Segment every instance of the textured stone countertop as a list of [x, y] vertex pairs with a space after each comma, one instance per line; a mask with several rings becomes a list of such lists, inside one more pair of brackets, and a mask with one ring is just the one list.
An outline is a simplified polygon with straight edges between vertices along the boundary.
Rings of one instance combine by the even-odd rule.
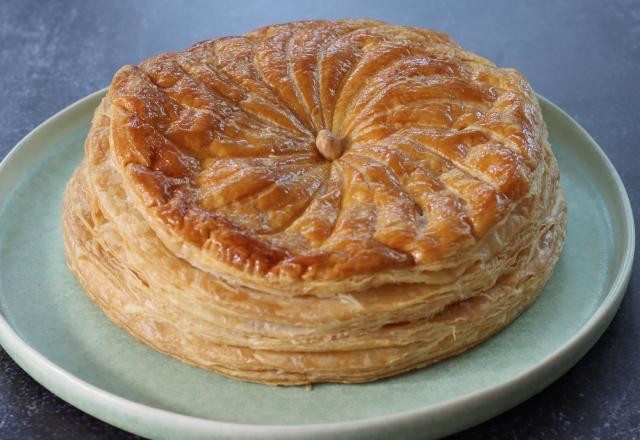
[[[371, 17], [402, 24], [433, 28], [448, 32], [464, 47], [485, 56], [502, 66], [512, 66], [523, 72], [536, 91], [555, 102], [582, 124], [605, 150], [622, 177], [634, 207], [640, 202], [640, 1], [432, 1], [410, 0], [345, 2], [337, 0], [307, 1], [197, 1], [181, 3], [158, 1], [20, 1], [0, 0], [0, 157], [4, 156], [19, 140], [46, 118], [83, 96], [106, 86], [116, 69], [123, 64], [133, 64], [158, 53], [185, 48], [196, 41], [245, 32], [262, 25], [306, 18]], [[457, 439], [542, 439], [559, 438], [582, 439], [640, 439], [640, 273], [636, 251], [636, 267], [619, 313], [597, 345], [566, 375], [529, 401], [483, 424], [451, 437]], [[30, 378], [0, 348], [0, 439], [126, 439], [134, 437], [87, 415], [59, 399]]]

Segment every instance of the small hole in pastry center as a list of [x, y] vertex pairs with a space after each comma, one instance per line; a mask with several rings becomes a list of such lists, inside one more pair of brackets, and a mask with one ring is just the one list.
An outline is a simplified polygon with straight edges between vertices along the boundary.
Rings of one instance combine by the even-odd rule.
[[330, 131], [325, 129], [321, 129], [317, 134], [315, 144], [317, 149], [321, 156], [330, 161], [333, 161], [337, 159], [342, 155], [343, 151], [342, 146], [340, 140]]

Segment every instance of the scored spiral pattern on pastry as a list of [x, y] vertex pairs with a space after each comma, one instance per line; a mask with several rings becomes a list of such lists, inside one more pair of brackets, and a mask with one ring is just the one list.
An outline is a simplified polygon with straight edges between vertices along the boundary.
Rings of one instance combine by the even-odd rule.
[[[451, 256], [474, 245], [529, 190], [530, 176], [542, 156], [539, 112], [530, 88], [516, 71], [496, 68], [484, 59], [464, 51], [443, 34], [367, 21], [307, 22], [269, 27], [246, 35], [203, 42], [184, 52], [161, 55], [135, 67], [125, 67], [116, 74], [109, 94], [114, 110], [112, 133], [117, 155], [146, 199], [164, 220], [164, 224], [227, 265], [277, 279], [336, 280], [391, 269], [425, 265]], [[314, 147], [316, 135], [322, 128], [330, 131], [340, 142], [344, 151], [335, 161], [326, 161]]]

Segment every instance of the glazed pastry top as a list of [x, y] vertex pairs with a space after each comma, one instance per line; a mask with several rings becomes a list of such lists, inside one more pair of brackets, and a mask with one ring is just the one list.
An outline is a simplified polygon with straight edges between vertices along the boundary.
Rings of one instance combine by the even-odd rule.
[[527, 81], [514, 69], [503, 69], [463, 49], [442, 33], [365, 20], [303, 22], [271, 26], [240, 36], [202, 42], [183, 52], [162, 54], [137, 66], [125, 66], [116, 73], [108, 94], [111, 105], [111, 143], [118, 166], [161, 237], [169, 236], [204, 265], [215, 260], [224, 268], [267, 280], [342, 280], [356, 276], [365, 277], [387, 270], [415, 269], [445, 262], [469, 251], [520, 202], [540, 185], [546, 132], [537, 101]]

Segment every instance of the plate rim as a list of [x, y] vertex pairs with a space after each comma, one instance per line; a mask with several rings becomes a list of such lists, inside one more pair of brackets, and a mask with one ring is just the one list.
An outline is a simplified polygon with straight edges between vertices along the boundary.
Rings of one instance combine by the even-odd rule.
[[[134, 433], [157, 436], [161, 429], [171, 427], [166, 433], [177, 432], [196, 436], [220, 435], [232, 438], [296, 438], [310, 435], [326, 437], [379, 434], [383, 431], [391, 433], [406, 427], [425, 427], [430, 422], [449, 413], [469, 408], [492, 407], [461, 426], [430, 433], [439, 436], [459, 431], [482, 422], [526, 400], [556, 380], [575, 364], [595, 344], [614, 316], [625, 293], [630, 278], [635, 250], [635, 225], [630, 200], [619, 174], [600, 146], [582, 126], [557, 105], [537, 93], [538, 100], [571, 122], [592, 147], [612, 181], [622, 209], [622, 222], [625, 227], [621, 232], [625, 248], [615, 277], [601, 304], [576, 333], [560, 347], [523, 372], [497, 385], [491, 385], [472, 393], [425, 407], [376, 417], [337, 422], [306, 424], [258, 424], [226, 422], [181, 414], [130, 400], [85, 382], [51, 361], [34, 349], [15, 332], [0, 310], [0, 345], [23, 370], [50, 391], [76, 407], [106, 422]], [[4, 175], [19, 152], [30, 144], [41, 131], [53, 128], [80, 107], [102, 97], [109, 88], [104, 88], [74, 102], [47, 119], [32, 130], [10, 150], [0, 163], [0, 176]], [[17, 171], [21, 177], [51, 148], [49, 144], [30, 164]], [[12, 188], [6, 188], [0, 196], [0, 205], [4, 203]], [[515, 399], [508, 396], [522, 387]], [[483, 404], [489, 398], [495, 405]], [[503, 405], [495, 404], [500, 399], [504, 401]], [[538, 385], [532, 387], [531, 383], [537, 380]]]

